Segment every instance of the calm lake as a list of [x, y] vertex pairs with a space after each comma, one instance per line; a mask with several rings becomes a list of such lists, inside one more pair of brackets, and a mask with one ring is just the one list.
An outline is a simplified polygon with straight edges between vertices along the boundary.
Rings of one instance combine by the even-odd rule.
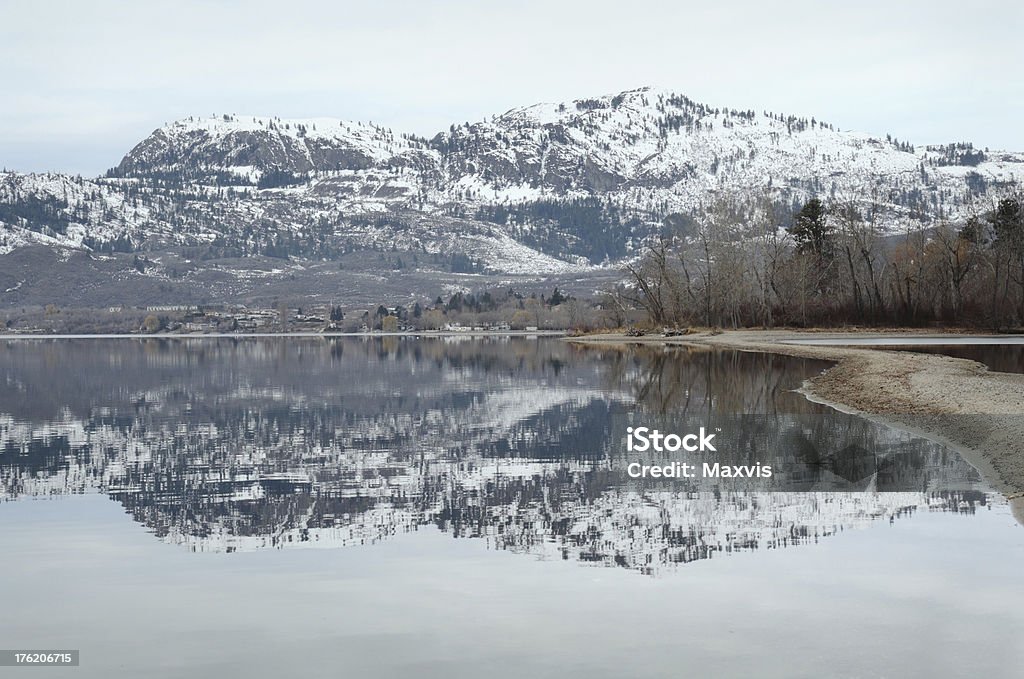
[[862, 337], [829, 336], [821, 338], [792, 338], [785, 341], [795, 344], [853, 346], [864, 346], [885, 350], [896, 350], [945, 355], [979, 362], [998, 372], [1024, 373], [1024, 337], [1017, 335], [948, 335], [926, 336], [913, 334], [897, 335], [878, 334], [874, 336]]
[[939, 354], [976, 361], [985, 365], [992, 371], [1012, 373], [1024, 373], [1024, 344], [1010, 344], [960, 345], [956, 344], [903, 346], [893, 347], [878, 347], [888, 349], [903, 350], [924, 353]]
[[[705, 349], [579, 347], [552, 338], [0, 339], [0, 647], [81, 649], [81, 667], [23, 670], [35, 677], [290, 677], [886, 677], [1002, 676], [1024, 663], [1024, 536], [1005, 502], [958, 454], [935, 443], [809, 402], [794, 390], [828, 364], [806, 359]], [[703, 427], [717, 435], [714, 459], [728, 466], [772, 465], [771, 478], [635, 478], [630, 462], [700, 461], [706, 452], [680, 456], [626, 451], [625, 428], [642, 424], [685, 433]]]

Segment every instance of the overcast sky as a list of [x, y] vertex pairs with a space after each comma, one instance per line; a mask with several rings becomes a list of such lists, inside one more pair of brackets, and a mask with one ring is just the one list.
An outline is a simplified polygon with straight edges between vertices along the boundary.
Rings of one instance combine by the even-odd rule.
[[815, 116], [842, 128], [895, 136], [919, 144], [969, 140], [982, 147], [1024, 151], [1021, 113], [1024, 109], [1024, 3], [1014, 0], [970, 2], [875, 0], [798, 2], [592, 0], [576, 2], [330, 0], [125, 2], [0, 0], [0, 166], [24, 171], [56, 170], [95, 175], [116, 164], [134, 144], [166, 121], [197, 114], [228, 113], [303, 117], [326, 116], [371, 121], [429, 136], [455, 122], [471, 121], [521, 105], [612, 93], [645, 85], [668, 87], [707, 104]]

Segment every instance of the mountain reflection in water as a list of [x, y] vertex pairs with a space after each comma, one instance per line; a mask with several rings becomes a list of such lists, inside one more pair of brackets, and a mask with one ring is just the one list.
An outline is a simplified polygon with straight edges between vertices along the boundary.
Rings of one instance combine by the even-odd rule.
[[[973, 512], [990, 501], [972, 467], [942, 446], [812, 403], [792, 391], [828, 364], [794, 357], [682, 348], [583, 348], [555, 340], [389, 338], [318, 338], [87, 340], [0, 341], [0, 492], [5, 499], [97, 492], [108, 494], [160, 539], [199, 551], [366, 545], [432, 525], [457, 537], [481, 538], [489, 547], [650, 572], [728, 552], [799, 545], [881, 519], [893, 520], [916, 511]], [[691, 418], [694, 422], [753, 414], [757, 425], [743, 425], [750, 451], [771, 444], [801, 472], [777, 481], [804, 485], [682, 486], [667, 480], [633, 480], [624, 473], [622, 440], [615, 427], [627, 418]], [[848, 480], [858, 492], [835, 492]]]

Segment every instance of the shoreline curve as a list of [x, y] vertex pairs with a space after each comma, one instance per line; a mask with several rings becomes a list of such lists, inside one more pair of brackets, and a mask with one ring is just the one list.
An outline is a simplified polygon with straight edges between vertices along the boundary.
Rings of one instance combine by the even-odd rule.
[[[801, 344], [792, 341], [804, 338], [822, 339], [822, 333], [769, 330], [703, 331], [681, 336], [646, 335], [637, 338], [617, 333], [567, 338], [572, 343], [611, 345], [649, 344], [656, 345], [695, 345], [819, 359], [835, 363], [832, 367], [806, 382], [800, 391], [809, 399], [937, 442], [958, 451], [996, 491], [1005, 496], [1017, 521], [1024, 526], [1024, 374], [994, 372], [974, 361], [940, 355], [886, 350], [846, 344]], [[838, 333], [840, 338], [887, 338], [877, 333]], [[902, 333], [893, 337], [905, 337], [914, 333]]]

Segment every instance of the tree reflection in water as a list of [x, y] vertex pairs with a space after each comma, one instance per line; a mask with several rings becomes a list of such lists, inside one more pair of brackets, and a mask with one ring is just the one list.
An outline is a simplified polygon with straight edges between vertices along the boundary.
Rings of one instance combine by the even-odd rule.
[[[782, 548], [816, 541], [845, 529], [922, 510], [972, 512], [990, 501], [972, 468], [943, 447], [810, 402], [792, 390], [827, 364], [775, 355], [679, 348], [588, 348], [553, 340], [386, 338], [0, 341], [0, 490], [5, 498], [104, 492], [161, 539], [199, 551], [368, 544], [431, 526], [458, 537], [480, 538], [494, 548], [657, 573], [670, 566], [740, 550]], [[735, 423], [723, 459], [737, 464], [772, 455], [785, 467], [770, 483], [691, 485], [627, 477], [618, 427], [631, 417], [703, 422], [718, 418]]]

